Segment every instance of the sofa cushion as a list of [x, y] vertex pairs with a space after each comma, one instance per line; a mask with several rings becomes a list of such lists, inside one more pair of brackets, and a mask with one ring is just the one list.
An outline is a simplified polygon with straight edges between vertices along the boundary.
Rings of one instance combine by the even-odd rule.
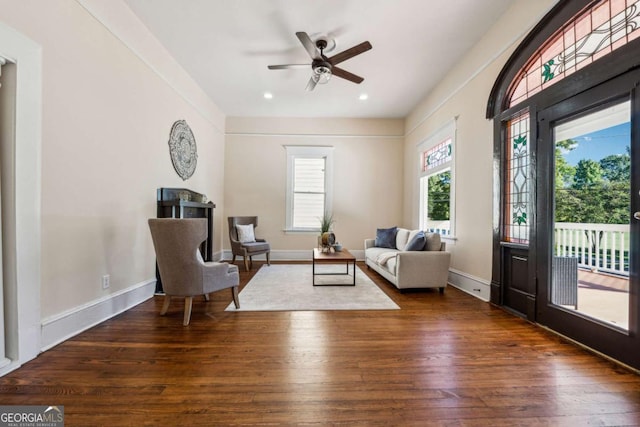
[[426, 238], [425, 234], [421, 229], [416, 232], [411, 233], [412, 237], [407, 244], [404, 249], [406, 251], [423, 251], [426, 244]]
[[376, 262], [376, 261], [381, 254], [388, 252], [390, 252], [391, 251], [387, 248], [370, 247], [365, 250], [365, 257], [370, 260], [374, 262]]
[[375, 246], [378, 247], [396, 249], [396, 241], [397, 227], [392, 227], [387, 229], [377, 229], [375, 242]]
[[398, 251], [387, 251], [389, 252], [384, 252], [379, 255], [376, 259], [376, 263], [380, 265], [386, 265], [388, 261], [392, 258], [396, 257]]
[[396, 275], [396, 271], [397, 257], [396, 257], [389, 259], [386, 265], [382, 267], [385, 269], [395, 276]]
[[426, 244], [424, 250], [431, 251], [439, 251], [441, 248], [441, 241], [440, 234], [438, 233], [426, 233]]
[[402, 228], [398, 228], [397, 235], [396, 233], [395, 247], [399, 250], [404, 250], [405, 247], [408, 242], [410, 233], [410, 231], [406, 229]]

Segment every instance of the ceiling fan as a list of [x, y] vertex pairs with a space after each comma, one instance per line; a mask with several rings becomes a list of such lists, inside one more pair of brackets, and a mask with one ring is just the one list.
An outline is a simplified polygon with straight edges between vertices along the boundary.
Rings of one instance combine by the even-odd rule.
[[306, 32], [297, 32], [296, 35], [313, 60], [311, 64], [295, 64], [269, 65], [268, 68], [272, 70], [288, 69], [306, 67], [311, 65], [313, 73], [306, 87], [306, 91], [312, 91], [317, 84], [324, 84], [328, 82], [333, 75], [350, 81], [359, 84], [365, 79], [336, 66], [338, 64], [360, 54], [372, 49], [372, 45], [366, 41], [331, 57], [326, 57], [323, 52], [327, 47], [327, 40], [321, 38], [314, 43]]

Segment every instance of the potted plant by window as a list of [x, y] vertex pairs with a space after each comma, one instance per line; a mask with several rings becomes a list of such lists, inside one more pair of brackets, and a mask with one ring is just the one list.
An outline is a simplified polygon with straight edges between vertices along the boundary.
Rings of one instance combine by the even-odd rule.
[[320, 227], [319, 246], [323, 252], [329, 252], [331, 249], [335, 242], [335, 234], [331, 230], [332, 226], [335, 221], [332, 214], [326, 211], [323, 216], [320, 220]]

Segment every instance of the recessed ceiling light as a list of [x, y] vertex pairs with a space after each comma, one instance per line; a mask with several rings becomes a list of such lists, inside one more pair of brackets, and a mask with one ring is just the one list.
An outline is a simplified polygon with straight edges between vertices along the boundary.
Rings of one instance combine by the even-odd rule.
[[271, 99], [273, 98], [273, 94], [269, 92], [265, 92], [264, 94], [264, 98], [267, 99]]
[[362, 93], [359, 97], [360, 100], [366, 100], [368, 99], [368, 95], [363, 93], [363, 95]]

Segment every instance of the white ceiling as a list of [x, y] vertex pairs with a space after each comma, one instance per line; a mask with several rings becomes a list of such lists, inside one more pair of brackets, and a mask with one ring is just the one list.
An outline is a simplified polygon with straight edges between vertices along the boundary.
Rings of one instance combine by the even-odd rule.
[[[430, 91], [489, 28], [514, 0], [176, 0], [125, 0], [131, 9], [227, 116], [338, 117], [400, 118], [406, 116]], [[341, 63], [339, 67], [365, 78], [360, 85], [335, 77], [326, 85], [318, 85], [313, 92], [305, 92], [312, 69], [268, 70], [267, 65], [312, 62], [295, 35], [298, 30], [306, 32], [314, 39], [321, 35], [333, 36], [337, 45], [331, 56], [367, 40], [373, 45], [372, 50]], [[273, 93], [273, 99], [268, 100], [263, 97], [265, 92]], [[369, 95], [365, 102], [358, 99], [362, 93]]]

